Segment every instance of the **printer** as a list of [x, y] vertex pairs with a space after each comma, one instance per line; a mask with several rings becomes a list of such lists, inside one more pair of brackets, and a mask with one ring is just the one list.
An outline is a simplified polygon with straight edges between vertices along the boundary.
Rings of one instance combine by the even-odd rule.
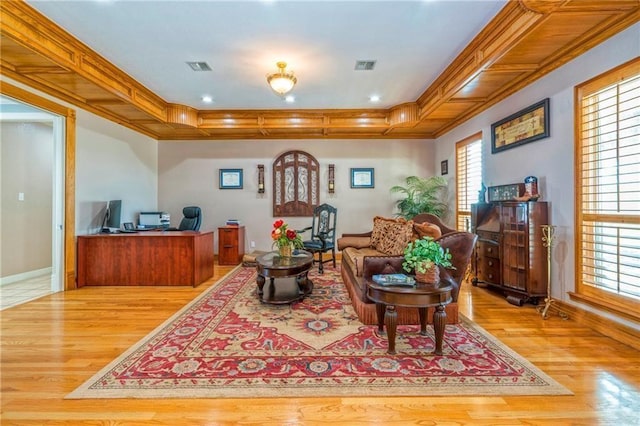
[[139, 212], [139, 222], [138, 229], [145, 229], [168, 228], [170, 225], [170, 215], [165, 212]]

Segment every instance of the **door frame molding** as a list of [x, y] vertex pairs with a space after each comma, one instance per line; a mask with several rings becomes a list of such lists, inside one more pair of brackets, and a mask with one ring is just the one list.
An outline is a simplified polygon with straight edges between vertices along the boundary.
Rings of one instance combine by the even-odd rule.
[[7, 96], [58, 115], [65, 118], [64, 134], [64, 226], [63, 247], [64, 255], [62, 276], [64, 290], [76, 289], [76, 278], [75, 209], [75, 163], [76, 141], [76, 111], [8, 83], [4, 81], [0, 81], [0, 94]]

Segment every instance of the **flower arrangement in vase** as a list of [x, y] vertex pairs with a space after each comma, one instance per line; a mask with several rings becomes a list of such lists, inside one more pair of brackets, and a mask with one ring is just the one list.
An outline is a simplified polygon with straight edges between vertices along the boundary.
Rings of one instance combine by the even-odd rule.
[[273, 223], [273, 229], [271, 233], [271, 237], [273, 241], [273, 246], [277, 246], [281, 257], [291, 257], [293, 249], [299, 249], [303, 248], [303, 244], [301, 236], [294, 230], [288, 229], [288, 225], [280, 218]]
[[438, 266], [449, 268], [453, 268], [451, 261], [452, 256], [448, 248], [446, 250], [437, 242], [431, 237], [426, 236], [408, 244], [404, 251], [404, 256], [403, 269], [408, 272], [415, 271], [416, 281], [426, 283], [439, 283], [439, 271]]

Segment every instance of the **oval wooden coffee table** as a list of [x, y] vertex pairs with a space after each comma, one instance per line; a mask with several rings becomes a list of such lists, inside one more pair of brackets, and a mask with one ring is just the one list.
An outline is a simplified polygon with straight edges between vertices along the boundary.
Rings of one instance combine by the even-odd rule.
[[[300, 300], [312, 291], [313, 287], [313, 283], [308, 277], [308, 273], [312, 266], [313, 262], [313, 255], [309, 252], [302, 250], [295, 250], [291, 257], [282, 257], [276, 252], [271, 252], [263, 255], [256, 258], [258, 276], [256, 280], [258, 297], [262, 302], [274, 304], [285, 304]], [[265, 284], [269, 277], [269, 283], [266, 287], [265, 292]]]
[[444, 306], [452, 301], [451, 293], [452, 285], [442, 281], [436, 284], [417, 283], [411, 287], [403, 286], [383, 285], [367, 280], [369, 299], [375, 302], [378, 320], [378, 331], [383, 332], [383, 325], [386, 325], [388, 341], [388, 354], [396, 354], [395, 343], [397, 324], [397, 306], [418, 308], [420, 321], [420, 335], [427, 335], [427, 307], [435, 307], [433, 323], [435, 338], [435, 355], [442, 355], [442, 350], [446, 320], [446, 314]]

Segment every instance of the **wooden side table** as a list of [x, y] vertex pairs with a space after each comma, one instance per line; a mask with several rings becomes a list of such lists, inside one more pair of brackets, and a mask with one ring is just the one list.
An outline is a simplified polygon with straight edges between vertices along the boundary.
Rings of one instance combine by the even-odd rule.
[[442, 355], [442, 350], [446, 320], [446, 314], [444, 306], [452, 301], [451, 293], [452, 289], [451, 285], [442, 281], [437, 284], [429, 284], [417, 283], [415, 287], [383, 285], [367, 280], [368, 292], [368, 297], [376, 303], [378, 322], [378, 331], [383, 332], [383, 325], [386, 325], [388, 341], [388, 354], [396, 355], [395, 343], [397, 324], [397, 317], [396, 306], [413, 307], [419, 309], [420, 325], [420, 335], [426, 335], [427, 321], [427, 307], [435, 307], [433, 323], [435, 338], [435, 355]]
[[245, 226], [227, 226], [218, 228], [219, 245], [218, 250], [218, 265], [235, 265], [240, 264], [245, 253], [244, 240], [245, 242]]

